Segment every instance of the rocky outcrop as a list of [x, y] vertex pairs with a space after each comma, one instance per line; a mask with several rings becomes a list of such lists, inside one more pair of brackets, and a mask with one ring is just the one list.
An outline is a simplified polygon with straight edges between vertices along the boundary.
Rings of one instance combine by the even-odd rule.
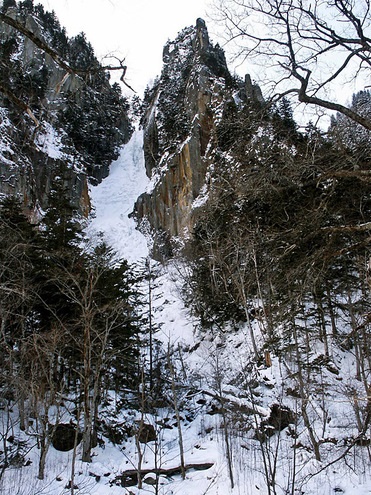
[[[45, 209], [48, 204], [48, 196], [53, 187], [54, 178], [62, 175], [72, 203], [77, 210], [86, 215], [90, 209], [88, 181], [99, 182], [108, 175], [110, 162], [118, 155], [118, 147], [129, 140], [132, 129], [127, 113], [127, 104], [120, 95], [119, 87], [111, 87], [107, 74], [100, 70], [92, 48], [83, 35], [68, 39], [54, 14], [46, 13], [40, 5], [33, 7], [30, 3], [27, 7], [20, 5], [6, 9], [6, 15], [55, 51], [67, 66], [87, 71], [87, 78], [72, 71], [68, 72], [19, 29], [2, 20], [0, 26], [0, 195], [16, 194], [22, 198], [26, 210], [31, 214], [39, 209]], [[25, 111], [25, 107], [19, 106], [12, 95], [29, 107], [29, 112]]]
[[[48, 104], [51, 107], [54, 101], [57, 106], [60, 99], [60, 95], [69, 91], [74, 92], [78, 90], [83, 84], [83, 80], [70, 73], [66, 78], [66, 71], [57, 65], [50, 55], [37, 47], [33, 41], [25, 36], [20, 36], [16, 29], [5, 22], [0, 22], [0, 35], [2, 40], [19, 38], [20, 41], [18, 53], [19, 60], [26, 69], [26, 75], [31, 75], [36, 74], [42, 66], [48, 75], [46, 81], [46, 89]], [[36, 37], [44, 42], [48, 43], [47, 35], [41, 23], [36, 16], [30, 15], [23, 15], [19, 13], [17, 8], [10, 8], [6, 11], [6, 15], [12, 18], [21, 24], [27, 30], [34, 34]]]
[[19, 132], [15, 132], [14, 126], [7, 117], [7, 113], [4, 109], [0, 109], [0, 125], [2, 146], [0, 150], [0, 197], [4, 195], [16, 195], [21, 197], [26, 213], [38, 216], [40, 211], [46, 208], [48, 204], [48, 196], [53, 187], [54, 178], [63, 172], [65, 187], [70, 193], [71, 204], [83, 215], [87, 216], [90, 210], [90, 200], [88, 190], [88, 177], [81, 162], [79, 168], [71, 166], [73, 162], [73, 155], [61, 151], [62, 145], [55, 133], [51, 131], [52, 127], [43, 125], [40, 129], [34, 131], [34, 135], [30, 141], [26, 138], [22, 145]]
[[164, 49], [163, 56], [164, 67], [160, 79], [153, 89], [147, 101], [147, 107], [142, 123], [144, 130], [144, 149], [147, 175], [151, 178], [150, 188], [137, 199], [134, 213], [143, 230], [149, 226], [155, 238], [154, 255], [158, 257], [169, 256], [174, 245], [185, 242], [192, 230], [197, 203], [201, 202], [207, 191], [207, 175], [216, 145], [215, 136], [215, 127], [221, 114], [224, 103], [236, 89], [226, 63], [223, 51], [218, 46], [214, 47], [210, 41], [205, 23], [202, 19], [198, 19], [195, 27], [188, 28], [181, 32], [176, 40], [167, 44]]

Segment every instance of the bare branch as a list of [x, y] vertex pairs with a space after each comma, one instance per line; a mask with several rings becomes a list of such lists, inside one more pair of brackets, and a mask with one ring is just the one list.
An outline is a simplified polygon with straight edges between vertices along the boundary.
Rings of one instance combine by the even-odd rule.
[[[79, 76], [108, 71], [114, 71], [121, 70], [122, 72], [120, 79], [127, 87], [135, 93], [135, 91], [124, 79], [126, 73], [127, 67], [124, 63], [124, 61], [114, 57], [119, 63], [119, 65], [113, 66], [109, 65], [94, 67], [87, 69], [80, 69], [75, 67], [71, 67], [53, 48], [37, 36], [22, 23], [10, 16], [0, 12], [0, 21], [5, 23], [10, 26], [33, 42], [37, 47], [50, 56], [59, 67], [67, 72], [55, 89], [58, 94], [62, 86], [68, 77], [73, 74]], [[0, 91], [17, 106], [24, 111], [26, 111], [37, 127], [40, 125], [38, 120], [34, 115], [30, 107], [23, 101], [19, 98], [9, 89], [0, 84]]]
[[33, 113], [31, 109], [25, 102], [20, 99], [11, 91], [0, 83], [0, 92], [4, 94], [7, 98], [19, 108], [26, 112], [34, 122], [36, 127], [39, 127], [40, 123]]
[[[268, 82], [270, 84], [275, 81], [274, 86], [280, 95], [297, 93], [298, 101], [341, 113], [367, 129], [371, 130], [371, 122], [369, 118], [339, 103], [333, 98], [324, 97], [324, 91], [332, 87], [335, 82], [354, 80], [364, 77], [366, 82], [371, 66], [370, 2], [349, 2], [345, 0], [314, 0], [308, 3], [301, 0], [251, 0], [247, 2], [239, 0], [223, 0], [215, 7], [220, 16], [219, 21], [227, 27], [230, 42], [239, 41], [239, 55], [244, 58], [253, 57], [261, 62], [264, 67], [275, 71]], [[266, 72], [264, 72], [264, 83], [267, 84]], [[299, 88], [293, 83], [299, 81]], [[287, 77], [282, 77], [282, 73], [286, 73]]]

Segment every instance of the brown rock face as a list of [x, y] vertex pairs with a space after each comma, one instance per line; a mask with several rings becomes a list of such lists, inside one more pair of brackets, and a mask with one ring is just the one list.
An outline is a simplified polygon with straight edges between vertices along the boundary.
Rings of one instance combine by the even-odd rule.
[[143, 120], [145, 161], [147, 174], [151, 179], [151, 190], [140, 196], [137, 201], [134, 214], [142, 227], [150, 227], [154, 236], [154, 256], [161, 258], [171, 256], [172, 247], [184, 244], [192, 231], [196, 210], [194, 206], [196, 200], [206, 193], [207, 171], [212, 162], [212, 156], [215, 149], [215, 126], [227, 95], [232, 93], [227, 87], [231, 80], [222, 51], [212, 46], [209, 40], [205, 23], [199, 18], [195, 28], [189, 28], [183, 31], [174, 42], [168, 44], [164, 50], [164, 68], [159, 82], [154, 89]]

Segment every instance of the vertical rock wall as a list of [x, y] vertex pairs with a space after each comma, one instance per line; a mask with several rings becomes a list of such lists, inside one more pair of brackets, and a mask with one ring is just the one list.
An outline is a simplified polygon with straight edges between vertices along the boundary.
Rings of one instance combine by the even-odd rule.
[[[232, 97], [231, 78], [225, 60], [223, 51], [210, 43], [205, 23], [199, 18], [195, 27], [184, 30], [175, 41], [170, 43], [165, 47], [163, 56], [164, 68], [160, 79], [154, 91], [143, 120], [144, 132], [144, 148], [147, 175], [151, 178], [150, 188], [137, 199], [134, 213], [142, 227], [149, 224], [155, 239], [154, 256], [162, 257], [171, 255], [172, 246], [184, 243], [192, 230], [195, 212], [194, 203], [205, 191], [205, 182], [215, 146], [215, 127], [225, 100]], [[175, 128], [181, 120], [184, 125], [184, 129], [179, 125], [180, 131], [172, 133], [167, 121], [168, 116], [161, 106], [161, 100], [168, 113], [173, 108], [167, 104], [172, 101], [176, 112], [173, 124]]]

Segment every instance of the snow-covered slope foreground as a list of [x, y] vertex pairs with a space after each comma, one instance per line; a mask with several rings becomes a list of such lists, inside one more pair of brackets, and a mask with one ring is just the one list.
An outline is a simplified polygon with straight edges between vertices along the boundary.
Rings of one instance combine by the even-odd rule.
[[[157, 438], [145, 444], [126, 434], [115, 445], [103, 434], [90, 463], [82, 463], [79, 446], [76, 455], [74, 484], [71, 488], [73, 452], [59, 452], [50, 446], [43, 482], [37, 479], [39, 451], [31, 424], [27, 432], [10, 431], [6, 422], [7, 415], [1, 413], [4, 443], [10, 435], [18, 440], [13, 446], [29, 461], [21, 470], [16, 464], [4, 471], [0, 484], [0, 494], [43, 495], [83, 494], [88, 495], [158, 494], [167, 495], [284, 495], [329, 495], [333, 494], [364, 495], [371, 493], [370, 447], [368, 442], [354, 446], [350, 437], [357, 437], [354, 425], [355, 396], [360, 402], [368, 399], [362, 393], [362, 384], [345, 378], [353, 375], [354, 361], [350, 352], [334, 350], [332, 361], [323, 361], [323, 350], [319, 344], [311, 349], [312, 371], [298, 370], [295, 355], [286, 354], [282, 357], [266, 355], [258, 368], [252, 360], [251, 329], [259, 340], [261, 322], [253, 319], [250, 330], [247, 325], [227, 329], [203, 329], [182, 301], [180, 293], [185, 267], [174, 262], [162, 267], [151, 261], [157, 276], [152, 285], [153, 323], [157, 345], [156, 357], [165, 379], [164, 394], [171, 400], [157, 400], [157, 405], [151, 411], [123, 408], [120, 399], [112, 393], [107, 396], [101, 415], [103, 424], [118, 432], [126, 432], [132, 424], [140, 428], [147, 424]], [[120, 256], [139, 263], [148, 256], [148, 240], [135, 229], [135, 221], [129, 218], [135, 200], [147, 185], [143, 162], [141, 133], [137, 131], [111, 168], [110, 175], [99, 185], [90, 189], [94, 216], [88, 228], [89, 237], [99, 238], [99, 232]], [[306, 397], [300, 396], [297, 390], [298, 376], [305, 379]], [[132, 480], [139, 465], [143, 474], [142, 489]], [[180, 475], [181, 450], [184, 456], [185, 479]], [[320, 447], [320, 459], [315, 459], [312, 446], [317, 443]], [[277, 335], [283, 338], [284, 329], [277, 329]], [[63, 421], [68, 422], [70, 417], [67, 410]], [[34, 439], [30, 449], [30, 438]]]
[[[157, 447], [149, 443], [144, 449], [143, 470], [158, 467], [165, 469], [179, 465], [179, 433], [183, 437], [185, 464], [212, 463], [212, 467], [204, 471], [188, 470], [184, 482], [179, 475], [161, 479], [158, 488], [144, 484], [143, 493], [216, 494], [222, 493], [255, 494], [371, 493], [369, 447], [360, 446], [351, 449], [349, 459], [344, 438], [357, 433], [350, 430], [352, 411], [351, 399], [345, 400], [342, 391], [346, 388], [356, 390], [357, 384], [345, 383], [338, 373], [336, 365], [318, 369], [321, 379], [313, 375], [313, 382], [323, 382], [332, 395], [327, 396], [321, 409], [320, 390], [313, 388], [304, 407], [297, 398], [287, 396], [285, 392], [290, 385], [295, 389], [295, 358], [290, 361], [273, 357], [271, 367], [264, 364], [258, 369], [249, 363], [252, 352], [249, 329], [245, 327], [231, 329], [224, 334], [217, 330], [204, 330], [183, 303], [180, 294], [186, 268], [177, 262], [160, 268], [153, 262], [158, 277], [153, 286], [153, 320], [157, 328], [156, 339], [166, 348], [172, 349], [177, 371], [178, 398], [183, 419], [181, 431], [160, 427], [168, 424], [169, 411], [158, 409], [159, 417], [147, 416], [145, 421], [156, 426], [159, 441]], [[132, 210], [135, 199], [147, 186], [142, 150], [141, 133], [137, 131], [112, 169], [110, 176], [91, 192], [95, 213], [92, 228], [103, 231], [106, 238], [118, 253], [132, 261], [137, 261], [148, 255], [146, 238], [136, 230], [134, 220], [127, 217]], [[257, 424], [268, 420], [274, 403], [286, 407], [296, 415], [295, 426], [291, 425], [264, 439], [256, 437]], [[316, 438], [329, 446], [326, 456], [319, 461], [314, 459], [307, 433], [301, 418], [303, 412], [310, 416]], [[337, 353], [333, 359], [346, 376], [352, 376], [354, 365], [352, 357], [345, 353]], [[125, 446], [126, 468], [135, 469], [138, 465], [138, 458], [132, 442]], [[259, 323], [256, 319], [252, 324], [255, 335], [262, 334]], [[323, 355], [323, 348], [313, 348], [313, 360]], [[170, 414], [175, 424], [174, 412]], [[285, 333], [282, 328], [277, 333]]]

